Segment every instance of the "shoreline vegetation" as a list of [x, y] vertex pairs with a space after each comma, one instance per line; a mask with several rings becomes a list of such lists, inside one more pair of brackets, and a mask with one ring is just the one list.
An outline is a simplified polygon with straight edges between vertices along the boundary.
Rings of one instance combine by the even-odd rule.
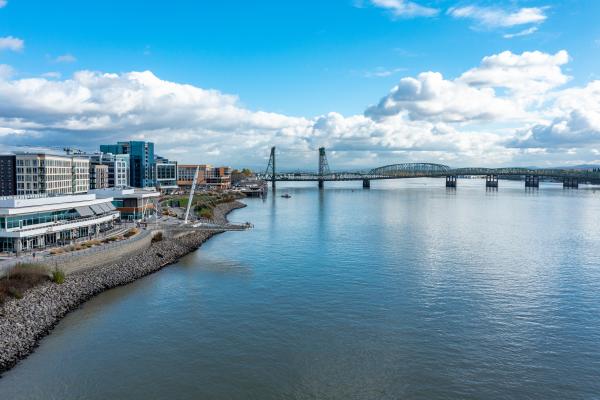
[[[125, 285], [159, 270], [168, 265], [176, 262], [182, 257], [196, 250], [207, 240], [224, 230], [193, 231], [182, 236], [176, 236], [160, 231], [154, 232], [152, 243], [148, 249], [131, 254], [120, 262], [83, 270], [66, 276], [56, 276], [57, 271], [53, 271], [51, 276], [47, 275], [48, 271], [36, 271], [32, 276], [26, 275], [30, 271], [26, 265], [17, 270], [23, 286], [15, 289], [20, 291], [5, 299], [4, 303], [0, 305], [0, 374], [6, 372], [34, 351], [42, 338], [50, 333], [56, 324], [66, 315], [94, 296], [109, 289]], [[215, 219], [226, 223], [226, 216], [233, 210], [245, 207], [245, 204], [236, 200], [216, 205], [213, 210]]]

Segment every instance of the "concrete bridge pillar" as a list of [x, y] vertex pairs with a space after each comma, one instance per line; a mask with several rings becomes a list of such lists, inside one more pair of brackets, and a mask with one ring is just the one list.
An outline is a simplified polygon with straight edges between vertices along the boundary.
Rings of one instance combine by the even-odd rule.
[[563, 188], [567, 188], [578, 189], [578, 179], [576, 178], [569, 177], [563, 179]]
[[533, 175], [526, 175], [525, 178], [525, 187], [528, 188], [528, 187], [533, 188], [539, 188], [539, 176]]
[[486, 188], [498, 188], [498, 176], [496, 175], [486, 175]]
[[363, 179], [362, 185], [364, 189], [369, 189], [370, 187], [370, 180], [368, 179]]
[[456, 188], [457, 186], [457, 176], [451, 175], [447, 176], [446, 177], [446, 187], [452, 188]]
[[319, 190], [320, 189], [324, 189], [324, 182], [323, 180], [319, 180], [318, 183]]

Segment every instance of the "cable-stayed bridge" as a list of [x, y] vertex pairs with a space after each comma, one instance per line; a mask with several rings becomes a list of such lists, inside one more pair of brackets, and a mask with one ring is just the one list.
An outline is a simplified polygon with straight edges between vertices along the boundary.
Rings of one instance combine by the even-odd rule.
[[319, 148], [319, 162], [317, 172], [278, 173], [276, 169], [276, 158], [275, 147], [272, 146], [268, 165], [264, 173], [257, 175], [261, 179], [271, 182], [274, 188], [277, 181], [316, 181], [322, 189], [325, 181], [363, 181], [363, 188], [370, 188], [370, 180], [396, 179], [425, 177], [438, 178], [445, 178], [447, 187], [456, 187], [457, 178], [461, 176], [486, 176], [486, 187], [498, 187], [498, 177], [524, 178], [526, 187], [539, 187], [540, 178], [550, 178], [562, 181], [565, 188], [578, 188], [579, 183], [600, 183], [600, 170], [558, 169], [499, 168], [481, 168], [477, 167], [461, 168], [454, 168], [444, 165], [432, 163], [405, 163], [388, 165], [372, 169], [366, 172], [331, 172], [327, 159], [325, 148]]

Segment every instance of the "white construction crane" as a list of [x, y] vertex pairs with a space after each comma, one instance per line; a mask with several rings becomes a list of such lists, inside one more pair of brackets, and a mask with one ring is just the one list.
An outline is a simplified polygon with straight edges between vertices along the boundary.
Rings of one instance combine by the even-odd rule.
[[190, 192], [190, 193], [187, 206], [185, 215], [184, 224], [187, 224], [191, 206], [193, 201], [193, 198], [196, 187], [199, 171], [199, 166], [197, 166], [194, 177]]

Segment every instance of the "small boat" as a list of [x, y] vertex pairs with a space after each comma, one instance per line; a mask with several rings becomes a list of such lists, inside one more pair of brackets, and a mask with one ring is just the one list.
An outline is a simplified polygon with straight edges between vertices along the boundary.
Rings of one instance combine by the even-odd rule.
[[286, 193], [280, 196], [283, 198], [291, 198], [292, 196], [290, 194]]

